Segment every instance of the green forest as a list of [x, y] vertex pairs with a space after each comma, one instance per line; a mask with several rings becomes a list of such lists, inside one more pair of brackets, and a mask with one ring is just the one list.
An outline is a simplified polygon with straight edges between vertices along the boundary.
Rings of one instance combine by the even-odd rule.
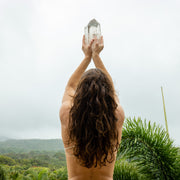
[[[142, 121], [140, 118], [136, 119], [126, 118], [123, 130], [121, 143], [116, 161], [113, 178], [115, 180], [176, 180], [180, 179], [180, 148], [174, 145], [173, 141], [165, 130], [158, 124], [145, 121], [147, 120]], [[61, 139], [43, 140], [35, 140], [7, 140], [0, 143], [0, 180], [64, 180], [68, 180], [65, 155], [62, 141]]]

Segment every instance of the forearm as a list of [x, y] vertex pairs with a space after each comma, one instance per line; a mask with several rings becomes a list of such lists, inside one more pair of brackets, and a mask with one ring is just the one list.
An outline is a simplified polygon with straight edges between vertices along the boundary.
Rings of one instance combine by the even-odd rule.
[[94, 63], [96, 68], [100, 69], [104, 72], [111, 82], [111, 83], [113, 87], [114, 90], [114, 86], [113, 81], [111, 77], [103, 63], [99, 55], [98, 54], [94, 54], [92, 55], [93, 61]]
[[89, 64], [91, 60], [91, 57], [87, 56], [85, 56], [85, 57], [81, 63], [71, 76], [67, 84], [66, 88], [73, 88], [75, 90], [83, 73], [84, 73]]

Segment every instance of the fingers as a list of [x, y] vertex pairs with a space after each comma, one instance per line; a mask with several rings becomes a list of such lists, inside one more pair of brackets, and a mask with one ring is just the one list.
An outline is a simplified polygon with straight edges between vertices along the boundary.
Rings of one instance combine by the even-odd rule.
[[101, 36], [100, 41], [101, 44], [104, 44], [103, 36]]
[[104, 43], [103, 36], [101, 36], [98, 40], [97, 37], [94, 39], [94, 43], [97, 47], [98, 43], [99, 45], [103, 45]]
[[89, 47], [91, 47], [94, 41], [94, 39], [92, 39], [89, 45]]
[[83, 37], [82, 44], [85, 45], [86, 44], [85, 41], [85, 35], [83, 35]]
[[82, 46], [85, 47], [86, 46], [89, 50], [92, 46], [98, 48], [98, 46], [104, 46], [103, 36], [100, 37], [100, 39], [97, 39], [97, 37], [93, 38], [89, 44], [89, 45], [86, 44], [86, 40], [85, 35], [83, 35]]

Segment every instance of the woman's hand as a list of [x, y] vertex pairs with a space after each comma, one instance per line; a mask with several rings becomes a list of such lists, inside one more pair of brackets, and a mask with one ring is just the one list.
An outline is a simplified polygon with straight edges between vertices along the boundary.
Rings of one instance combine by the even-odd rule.
[[99, 55], [99, 53], [103, 50], [104, 46], [103, 36], [100, 36], [102, 37], [98, 40], [99, 39], [94, 39], [94, 41], [92, 45], [92, 55]]
[[89, 43], [91, 44], [86, 44], [85, 39], [85, 34], [83, 37], [82, 46], [82, 50], [84, 53], [86, 58], [87, 57], [91, 59], [92, 55], [92, 45], [94, 41], [94, 39]]

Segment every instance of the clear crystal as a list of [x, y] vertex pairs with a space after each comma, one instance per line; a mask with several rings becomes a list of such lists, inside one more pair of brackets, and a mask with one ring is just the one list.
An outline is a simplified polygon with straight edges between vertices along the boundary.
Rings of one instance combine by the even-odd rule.
[[85, 37], [87, 45], [88, 44], [90, 43], [93, 38], [95, 38], [100, 39], [101, 35], [101, 28], [99, 23], [94, 19], [92, 19], [84, 29]]

